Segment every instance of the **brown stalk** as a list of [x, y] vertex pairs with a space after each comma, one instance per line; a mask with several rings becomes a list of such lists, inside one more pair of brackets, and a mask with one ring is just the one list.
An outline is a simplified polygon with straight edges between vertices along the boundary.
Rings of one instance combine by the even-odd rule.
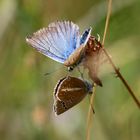
[[130, 86], [129, 86], [127, 82], [122, 75], [119, 70], [115, 65], [107, 52], [104, 47], [104, 44], [107, 31], [110, 17], [111, 13], [111, 10], [112, 0], [109, 0], [108, 5], [108, 11], [106, 21], [104, 33], [103, 38], [102, 44], [103, 48], [103, 51], [107, 57], [110, 63], [114, 70], [117, 75], [117, 76], [122, 82], [128, 91], [129, 93], [132, 97], [134, 101], [137, 105], [140, 110], [140, 102], [136, 97]]
[[117, 76], [122, 82], [128, 91], [128, 92], [131, 96], [138, 107], [140, 110], [140, 102], [135, 95], [131, 88], [128, 84], [126, 80], [124, 78], [120, 72], [118, 68], [116, 68], [116, 67], [109, 55], [105, 49], [104, 47], [103, 50], [109, 61], [114, 70], [117, 75]]
[[90, 121], [92, 121], [92, 117], [91, 116], [93, 112], [94, 114], [93, 109], [93, 104], [95, 95], [96, 85], [94, 85], [93, 90], [93, 92], [90, 98], [90, 104], [88, 112], [87, 121], [87, 127], [86, 131], [87, 129], [86, 136], [86, 140], [90, 140], [90, 131], [91, 133], [90, 129], [91, 131], [91, 126], [92, 122]]
[[[91, 117], [92, 113], [93, 101], [95, 96], [96, 84], [95, 87], [93, 89], [93, 93], [90, 99], [90, 103], [87, 119], [87, 129], [86, 136], [86, 140], [90, 140], [90, 136], [91, 126], [92, 123], [91, 120], [92, 122]], [[105, 28], [103, 38], [102, 44], [104, 44], [107, 31], [109, 20], [111, 14], [111, 10], [112, 0], [109, 0], [108, 5], [108, 10], [106, 20]]]

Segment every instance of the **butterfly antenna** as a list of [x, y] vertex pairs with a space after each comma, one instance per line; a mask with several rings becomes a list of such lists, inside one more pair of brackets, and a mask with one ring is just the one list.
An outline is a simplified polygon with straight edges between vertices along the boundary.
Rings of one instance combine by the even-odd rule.
[[81, 70], [79, 66], [77, 66], [77, 69], [80, 74], [81, 77], [84, 81], [84, 69], [82, 73]]
[[60, 67], [59, 67], [50, 72], [45, 73], [44, 76], [47, 76], [52, 74], [62, 69], [64, 67], [62, 66]]
[[108, 4], [108, 8], [106, 20], [104, 32], [102, 43], [103, 47], [104, 45], [104, 44], [106, 36], [109, 23], [111, 12], [112, 4], [112, 0], [107, 0], [109, 1]]

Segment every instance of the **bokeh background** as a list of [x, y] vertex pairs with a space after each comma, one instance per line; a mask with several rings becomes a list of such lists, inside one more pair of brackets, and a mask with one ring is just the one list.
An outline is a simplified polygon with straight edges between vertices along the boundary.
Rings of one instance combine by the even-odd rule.
[[[98, 32], [102, 39], [104, 29], [106, 12], [107, 12], [107, 1], [103, 0], [42, 0], [38, 1], [32, 0], [0, 0], [0, 140], [72, 140], [85, 140], [86, 134], [86, 123], [89, 104], [87, 97], [79, 104], [67, 112], [57, 117], [56, 117], [52, 111], [53, 101], [53, 90], [58, 80], [62, 77], [66, 75], [66, 68], [50, 59], [37, 52], [26, 44], [25, 37], [43, 27], [46, 27], [50, 22], [58, 20], [71, 20], [79, 25], [82, 33], [86, 27], [92, 26], [93, 30], [92, 34], [96, 36]], [[95, 117], [94, 115], [91, 131], [91, 139], [102, 140], [140, 140], [140, 112], [120, 80], [115, 77], [111, 68], [107, 62], [101, 69], [100, 76], [103, 83], [103, 88], [97, 88], [94, 105], [95, 105]], [[105, 46], [111, 55], [114, 61], [132, 88], [138, 98], [140, 99], [140, 15], [140, 0], [113, 0], [112, 13], [109, 25], [109, 29], [106, 37]], [[46, 72], [50, 72], [51, 74], [47, 76], [43, 76]], [[73, 72], [73, 75], [79, 76], [77, 72]]]

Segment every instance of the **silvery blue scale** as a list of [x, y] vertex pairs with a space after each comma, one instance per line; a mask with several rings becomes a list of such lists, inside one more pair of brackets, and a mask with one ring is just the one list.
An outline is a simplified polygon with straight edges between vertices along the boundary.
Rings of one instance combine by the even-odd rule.
[[47, 28], [43, 28], [34, 33], [32, 34], [34, 35], [29, 36], [26, 38], [26, 42], [36, 49], [41, 53], [50, 58], [60, 63], [64, 63], [69, 57], [72, 53], [74, 53], [76, 49], [78, 49], [81, 45], [84, 46], [86, 45], [91, 33], [92, 28], [90, 28], [84, 31], [85, 32], [81, 35], [80, 36], [79, 26], [70, 21], [58, 21], [50, 24], [49, 24]]

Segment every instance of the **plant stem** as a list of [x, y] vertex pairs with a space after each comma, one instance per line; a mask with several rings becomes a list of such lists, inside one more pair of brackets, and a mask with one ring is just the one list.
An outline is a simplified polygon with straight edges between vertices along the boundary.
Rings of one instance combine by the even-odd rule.
[[118, 78], [119, 76], [120, 80], [121, 80], [128, 91], [139, 108], [140, 110], [140, 102], [136, 97], [134, 93], [130, 87], [127, 82], [122, 75], [119, 70], [120, 69], [117, 69], [115, 65], [107, 52], [104, 47], [104, 44], [107, 31], [110, 17], [111, 14], [112, 0], [107, 0], [109, 1], [108, 4], [108, 8], [106, 20], [104, 33], [102, 43], [103, 50], [108, 59], [114, 70], [117, 75]]
[[110, 2], [108, 2], [108, 6], [107, 10], [108, 8], [107, 14], [106, 21], [105, 25], [103, 38], [102, 43], [104, 48], [104, 44], [107, 32], [108, 27], [111, 14], [112, 2], [112, 0], [107, 0]]
[[105, 49], [104, 47], [103, 50], [108, 59], [114, 70], [117, 75], [118, 79], [119, 77], [120, 79], [130, 94], [137, 105], [140, 110], [140, 102], [136, 97], [134, 93], [130, 87], [127, 82], [124, 78], [120, 72], [118, 68], [116, 68], [116, 67], [109, 55]]
[[91, 118], [92, 112], [94, 115], [93, 108], [93, 104], [95, 95], [96, 85], [94, 85], [93, 90], [93, 92], [90, 98], [90, 104], [87, 118], [87, 129], [86, 136], [86, 140], [90, 140], [90, 133], [92, 121], [92, 116]]

